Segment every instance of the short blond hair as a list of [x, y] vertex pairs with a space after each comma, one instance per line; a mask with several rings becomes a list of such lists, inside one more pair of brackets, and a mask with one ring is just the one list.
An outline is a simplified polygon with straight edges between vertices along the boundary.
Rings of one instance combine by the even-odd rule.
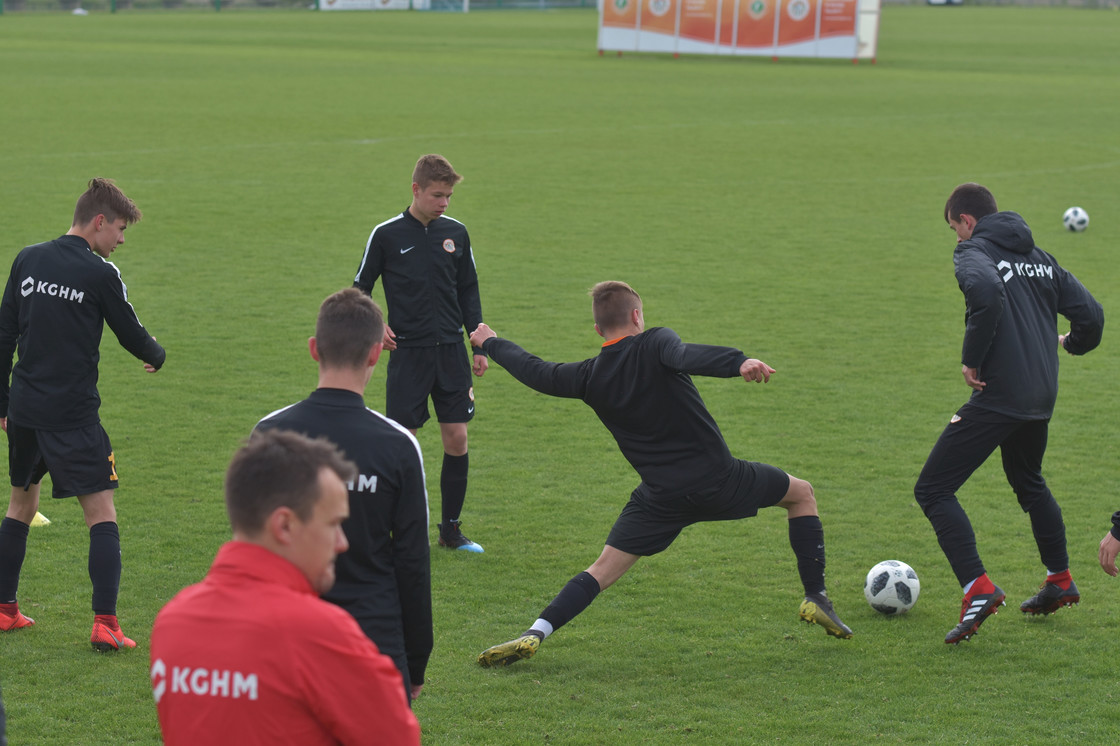
[[636, 291], [625, 282], [617, 281], [605, 281], [596, 284], [589, 292], [593, 302], [593, 316], [595, 323], [600, 329], [617, 329], [626, 325], [633, 310], [642, 308], [642, 300]]

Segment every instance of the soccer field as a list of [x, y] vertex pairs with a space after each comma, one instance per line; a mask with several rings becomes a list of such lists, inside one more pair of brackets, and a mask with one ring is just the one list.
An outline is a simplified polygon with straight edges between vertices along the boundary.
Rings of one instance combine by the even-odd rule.
[[[770, 384], [696, 380], [735, 455], [774, 464], [814, 483], [827, 536], [829, 591], [856, 637], [842, 642], [797, 621], [801, 591], [782, 513], [689, 528], [666, 553], [644, 560], [529, 660], [500, 671], [477, 667], [478, 651], [521, 633], [567, 579], [591, 563], [637, 479], [588, 407], [531, 393], [495, 365], [477, 384], [465, 531], [487, 548], [484, 555], [432, 551], [436, 643], [426, 688], [415, 706], [426, 744], [927, 743], [1105, 742], [1120, 730], [1112, 650], [1120, 620], [1120, 585], [1096, 566], [1097, 545], [1119, 503], [1117, 350], [1108, 327], [1101, 348], [1084, 358], [1064, 357], [1045, 473], [1063, 509], [1081, 605], [1038, 620], [1016, 609], [1044, 578], [1027, 521], [993, 459], [960, 492], [991, 576], [1008, 594], [1008, 607], [960, 647], [941, 642], [958, 617], [960, 592], [911, 488], [939, 431], [967, 396], [959, 361], [964, 307], [951, 267], [955, 236], [941, 218], [945, 198], [959, 182], [980, 181], [1033, 226], [1037, 243], [1078, 276], [1111, 313], [1120, 301], [1120, 151], [1115, 128], [1120, 85], [1120, 12], [1052, 8], [887, 6], [882, 13], [878, 63], [595, 54], [595, 11], [439, 13], [167, 12], [73, 15], [10, 13], [0, 16], [0, 218], [8, 263], [21, 247], [61, 235], [90, 176], [113, 177], [145, 213], [114, 256], [141, 320], [169, 351], [165, 368], [152, 377], [106, 333], [101, 362], [102, 417], [117, 454], [123, 563], [119, 618], [139, 649], [106, 656], [90, 651], [86, 532], [76, 500], [42, 503], [52, 525], [32, 530], [20, 587], [20, 605], [38, 625], [0, 638], [0, 679], [12, 745], [159, 743], [146, 644], [156, 612], [182, 587], [200, 579], [229, 532], [220, 487], [230, 455], [261, 416], [307, 395], [317, 380], [306, 346], [321, 299], [352, 281], [370, 228], [408, 206], [410, 169], [420, 153], [442, 152], [464, 176], [448, 213], [470, 227], [488, 324], [544, 359], [579, 360], [597, 353], [586, 289], [601, 279], [627, 280], [644, 296], [646, 324], [671, 326], [687, 341], [736, 346], [778, 369]], [[903, 618], [878, 616], [862, 599], [863, 575], [882, 559], [903, 559], [922, 577], [921, 601]], [[439, 437], [434, 426], [420, 431], [438, 521]], [[1064, 232], [1060, 216], [1071, 204], [1086, 208], [1093, 221], [1084, 234]], [[384, 369], [378, 366], [366, 402], [383, 411]]]

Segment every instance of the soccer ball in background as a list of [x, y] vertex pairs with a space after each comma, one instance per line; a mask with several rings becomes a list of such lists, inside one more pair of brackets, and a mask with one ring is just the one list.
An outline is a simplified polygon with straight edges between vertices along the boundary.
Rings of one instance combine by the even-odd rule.
[[1089, 223], [1089, 215], [1082, 207], [1075, 206], [1067, 209], [1063, 216], [1063, 223], [1066, 229], [1071, 231], [1078, 232], [1084, 231], [1087, 227]]
[[865, 597], [873, 609], [887, 615], [900, 615], [910, 610], [917, 602], [920, 590], [920, 582], [914, 570], [908, 564], [895, 560], [887, 560], [878, 563], [868, 572], [864, 589]]

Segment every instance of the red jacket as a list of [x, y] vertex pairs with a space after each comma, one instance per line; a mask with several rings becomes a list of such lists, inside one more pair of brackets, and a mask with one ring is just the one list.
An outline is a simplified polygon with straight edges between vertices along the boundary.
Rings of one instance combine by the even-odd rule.
[[318, 744], [420, 744], [420, 728], [407, 703], [400, 674], [390, 658], [382, 655], [345, 610], [319, 599], [300, 570], [277, 554], [251, 543], [229, 542], [221, 547], [205, 580], [178, 593], [157, 615], [151, 638], [151, 679], [165, 745], [193, 744], [297, 744], [311, 746]]

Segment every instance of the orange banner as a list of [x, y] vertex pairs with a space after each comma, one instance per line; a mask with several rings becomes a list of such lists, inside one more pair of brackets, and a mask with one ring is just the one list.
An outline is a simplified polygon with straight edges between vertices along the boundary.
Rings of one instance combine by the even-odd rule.
[[642, 0], [642, 4], [640, 20], [640, 30], [654, 32], [675, 36], [676, 32], [676, 16], [678, 0]]
[[811, 42], [815, 40], [817, 0], [782, 0], [781, 18], [779, 24], [778, 41], [779, 45], [786, 45], [804, 42]]
[[820, 38], [839, 36], [854, 36], [857, 28], [857, 0], [822, 0], [822, 6], [820, 32]]
[[631, 29], [637, 28], [637, 8], [639, 0], [604, 0], [602, 19], [603, 26]]
[[600, 0], [599, 50], [608, 50], [686, 54], [727, 54], [751, 56], [787, 56], [875, 59], [878, 34], [880, 0]]
[[737, 0], [723, 0], [720, 13], [719, 44], [729, 46], [733, 44], [734, 30], [736, 19], [736, 4]]
[[772, 47], [774, 43], [775, 0], [740, 0], [737, 39], [736, 43], [738, 47], [755, 48], [765, 48]]
[[[717, 16], [719, 9], [719, 0], [682, 0], [680, 34], [682, 38], [711, 43], [716, 42]], [[723, 0], [728, 4], [733, 5], [734, 0]]]

